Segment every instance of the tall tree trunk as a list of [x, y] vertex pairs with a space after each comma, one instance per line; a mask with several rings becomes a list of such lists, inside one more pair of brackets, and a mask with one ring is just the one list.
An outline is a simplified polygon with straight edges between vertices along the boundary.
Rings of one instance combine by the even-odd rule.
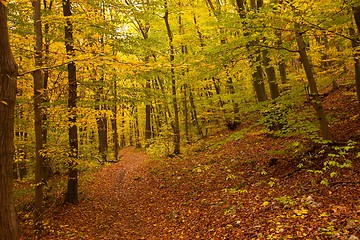
[[[278, 69], [280, 74], [280, 79], [282, 84], [286, 84], [287, 83], [287, 79], [286, 64], [283, 58], [282, 57], [278, 65]], [[282, 38], [281, 31], [276, 31], [275, 34], [277, 35], [278, 39], [276, 42], [279, 48], [282, 44]]]
[[[353, 6], [353, 13], [355, 21], [358, 31], [358, 35], [356, 35], [354, 29], [350, 27], [350, 31], [354, 34], [350, 34], [353, 36], [358, 36], [353, 40], [352, 41], [352, 45], [354, 49], [358, 47], [359, 45], [360, 37], [359, 39], [360, 31], [360, 5], [356, 6]], [[355, 77], [355, 81], [357, 93], [358, 104], [360, 107], [360, 62], [359, 58], [360, 54], [355, 49], [354, 58]]]
[[42, 106], [43, 97], [42, 92], [44, 84], [43, 72], [39, 69], [42, 67], [42, 62], [43, 38], [42, 34], [41, 11], [41, 4], [40, 0], [33, 0], [32, 3], [34, 10], [34, 26], [36, 42], [35, 49], [35, 65], [37, 70], [33, 72], [34, 86], [34, 102], [35, 124], [35, 146], [36, 152], [35, 175], [35, 197], [34, 222], [36, 231], [41, 231], [42, 226], [43, 214], [43, 203], [44, 171], [43, 142], [42, 110]]
[[357, 6], [353, 6], [353, 13], [355, 21], [358, 31], [359, 34], [360, 32], [360, 6], [358, 2]]
[[125, 115], [125, 106], [126, 105], [122, 104], [120, 109], [121, 113], [121, 123], [120, 127], [121, 131], [120, 144], [120, 148], [122, 148], [126, 146], [125, 128], [125, 122], [126, 124]]
[[265, 68], [266, 73], [268, 80], [270, 90], [271, 98], [274, 99], [275, 99], [280, 96], [280, 95], [277, 82], [276, 79], [276, 75], [274, 67], [270, 66], [270, 59], [268, 55], [268, 50], [264, 50], [262, 51], [263, 57], [263, 64]]
[[[70, 151], [69, 158], [70, 156], [68, 174], [67, 191], [65, 197], [65, 202], [73, 204], [78, 204], [78, 171], [76, 162], [76, 158], [78, 158], [78, 134], [76, 122], [77, 120], [77, 114], [76, 110], [77, 100], [77, 90], [76, 67], [75, 62], [71, 61], [67, 66], [68, 70], [68, 91], [69, 127], [68, 131], [69, 139]], [[74, 49], [73, 28], [71, 20], [67, 18], [66, 22], [65, 31], [65, 41], [66, 51], [68, 58], [72, 59], [74, 56]], [[71, 6], [71, 0], [62, 0], [63, 10], [64, 17], [72, 17]]]
[[0, 240], [14, 240], [18, 239], [18, 232], [16, 220], [16, 215], [13, 197], [13, 169], [14, 145], [14, 121], [15, 105], [17, 86], [16, 81], [18, 70], [10, 48], [7, 21], [7, 9], [3, 2], [0, 2], [0, 187]]
[[146, 88], [148, 97], [147, 97], [146, 110], [145, 109], [146, 114], [145, 125], [145, 139], [146, 141], [150, 140], [152, 135], [151, 132], [151, 110], [150, 95], [149, 93], [151, 89], [150, 78], [146, 79]]
[[173, 35], [170, 27], [169, 20], [169, 16], [168, 5], [167, 0], [165, 0], [165, 14], [164, 18], [169, 42], [170, 54], [171, 73], [172, 97], [174, 112], [174, 118], [173, 123], [174, 121], [173, 127], [174, 137], [173, 141], [174, 145], [174, 149], [173, 154], [176, 155], [180, 154], [180, 134], [179, 117], [179, 113], [177, 101], [176, 85], [175, 72], [174, 62], [175, 58], [175, 51], [173, 43]]
[[113, 139], [114, 149], [113, 147], [115, 161], [119, 160], [118, 159], [119, 145], [118, 133], [117, 120], [117, 83], [115, 79], [114, 81], [113, 89], [114, 95], [114, 101], [112, 109], [113, 115], [111, 121], [112, 128], [113, 134]]
[[185, 137], [187, 142], [190, 142], [189, 129], [189, 122], [188, 105], [188, 100], [187, 93], [188, 89], [187, 84], [184, 84], [182, 88], [183, 96], [183, 105], [184, 119]]
[[98, 147], [99, 153], [101, 156], [103, 162], [107, 162], [108, 141], [107, 143], [108, 137], [108, 133], [107, 135], [108, 130], [107, 121], [107, 116], [105, 112], [101, 112], [101, 110], [105, 110], [107, 108], [106, 107], [102, 102], [104, 94], [103, 86], [102, 86], [104, 81], [104, 77], [103, 75], [100, 79], [99, 83], [100, 85], [97, 91], [95, 99], [96, 104], [95, 107], [96, 112], [97, 110], [97, 115], [96, 119], [98, 131]]
[[[182, 99], [184, 122], [185, 138], [187, 142], [190, 142], [189, 129], [189, 122], [188, 103], [188, 99], [187, 95], [188, 87], [186, 83], [184, 83], [181, 88], [183, 94]], [[183, 24], [182, 19], [182, 14], [180, 10], [179, 12], [178, 18], [179, 30], [179, 35], [184, 35], [185, 33]], [[184, 56], [188, 54], [187, 46], [183, 43], [181, 43], [181, 54]], [[182, 70], [182, 73], [181, 75], [184, 79], [188, 71], [188, 68]], [[181, 0], [179, 0], [179, 8], [181, 11], [182, 5]]]
[[306, 51], [306, 45], [303, 38], [302, 34], [303, 34], [300, 30], [300, 25], [297, 23], [295, 23], [295, 28], [296, 40], [298, 45], [300, 57], [306, 74], [311, 94], [313, 101], [313, 105], [317, 115], [319, 121], [320, 127], [322, 133], [322, 137], [326, 140], [331, 140], [332, 138], [331, 134], [326, 117], [326, 115], [322, 105], [322, 101], [320, 96], [318, 92], [317, 85], [313, 73], [312, 67]]
[[192, 109], [192, 119], [193, 123], [195, 126], [197, 130], [197, 134], [200, 139], [204, 137], [204, 135], [201, 126], [200, 126], [197, 114], [197, 109], [195, 104], [193, 90], [191, 89], [189, 89], [189, 97], [190, 105]]
[[138, 108], [135, 104], [134, 109], [134, 119], [135, 117], [134, 123], [135, 139], [135, 147], [137, 148], [141, 148], [140, 135], [139, 120], [138, 109]]
[[[51, 162], [50, 159], [46, 158], [46, 148], [48, 132], [48, 120], [46, 108], [47, 107], [43, 106], [42, 109], [43, 109], [42, 114], [42, 136], [44, 148], [43, 151], [45, 152], [44, 157], [44, 169], [43, 176], [46, 182], [50, 177], [52, 172]], [[45, 39], [44, 38], [45, 43], [44, 48], [45, 46], [45, 50], [44, 61], [45, 65], [48, 65], [48, 57], [50, 54], [50, 45], [51, 41], [49, 37], [46, 36], [49, 34], [50, 26], [51, 25], [47, 22], [44, 27]], [[43, 73], [43, 101], [44, 105], [48, 105], [49, 101], [48, 92], [47, 94], [49, 75], [49, 70], [45, 69]], [[49, 4], [48, 5], [46, 0], [44, 0], [44, 7], [45, 11], [49, 11], [52, 9], [53, 1], [55, 0], [50, 0]]]
[[[262, 68], [260, 64], [256, 64], [261, 62], [260, 50], [256, 49], [254, 52], [254, 58], [249, 57], [250, 59], [250, 63], [252, 71], [252, 75], [253, 87], [254, 87], [257, 99], [260, 102], [266, 101], [267, 99], [263, 77], [263, 73]], [[238, 11], [240, 19], [242, 20], [246, 18], [245, 1], [243, 0], [236, 0], [237, 11]], [[251, 0], [250, 3], [252, 9], [256, 10], [257, 8], [262, 6], [262, 1]], [[244, 36], [248, 36], [249, 34], [247, 28], [245, 20], [243, 23]], [[248, 50], [250, 49], [251, 45], [256, 45], [255, 43], [259, 40], [252, 40], [254, 41], [248, 43], [246, 46]]]
[[255, 91], [257, 99], [260, 102], [266, 101], [267, 100], [267, 96], [266, 94], [264, 81], [263, 76], [263, 72], [262, 68], [260, 64], [256, 64], [259, 62], [261, 62], [260, 51], [261, 50], [256, 50], [255, 53], [256, 56], [254, 60], [250, 60], [251, 67], [253, 72], [252, 75], [253, 80], [253, 84]]
[[[352, 46], [354, 50], [354, 61], [355, 79], [355, 83], [357, 95], [358, 105], [360, 108], [360, 62], [359, 58], [360, 56], [358, 48], [360, 44], [359, 43], [360, 39], [356, 33], [354, 29], [355, 28], [350, 28], [349, 30], [351, 37], [352, 35], [354, 39], [352, 39]], [[359, 33], [360, 35], [360, 32]]]

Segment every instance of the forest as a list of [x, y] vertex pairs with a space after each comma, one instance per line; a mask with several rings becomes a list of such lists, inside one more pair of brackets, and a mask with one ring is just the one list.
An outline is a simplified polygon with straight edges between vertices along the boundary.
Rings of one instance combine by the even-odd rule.
[[360, 0], [350, 0], [72, 0], [0, 0], [0, 240], [35, 239], [353, 239], [360, 239], [360, 197], [358, 192], [360, 167]]

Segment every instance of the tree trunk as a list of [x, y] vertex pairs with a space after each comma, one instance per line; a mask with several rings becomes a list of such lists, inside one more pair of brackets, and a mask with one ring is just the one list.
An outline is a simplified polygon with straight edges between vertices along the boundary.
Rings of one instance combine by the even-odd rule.
[[0, 187], [0, 240], [14, 240], [18, 239], [18, 232], [16, 220], [16, 216], [13, 197], [13, 174], [14, 140], [14, 122], [15, 104], [17, 87], [16, 83], [16, 79], [18, 72], [17, 67], [10, 48], [7, 23], [7, 9], [3, 2], [0, 2]]
[[171, 74], [172, 96], [174, 112], [174, 118], [173, 123], [174, 121], [173, 127], [174, 137], [173, 141], [174, 145], [174, 149], [173, 154], [176, 155], [180, 154], [180, 134], [179, 117], [179, 113], [177, 101], [176, 84], [174, 63], [175, 57], [175, 50], [173, 44], [173, 35], [170, 27], [169, 20], [169, 14], [167, 5], [167, 1], [165, 1], [165, 14], [164, 18], [169, 42], [170, 54]]
[[256, 50], [255, 55], [257, 55], [255, 60], [250, 60], [251, 67], [253, 71], [252, 76], [253, 80], [253, 84], [255, 91], [257, 99], [260, 102], [266, 101], [267, 100], [267, 96], [266, 94], [264, 81], [263, 76], [263, 72], [262, 68], [260, 64], [256, 64], [257, 62], [261, 62], [260, 54], [260, 50]]
[[150, 101], [146, 103], [146, 110], [145, 131], [145, 139], [146, 141], [150, 140], [152, 135], [151, 132], [151, 110], [150, 97], [149, 93], [151, 89], [150, 79], [146, 79], [146, 87], [148, 98], [147, 96], [147, 101]]
[[114, 81], [113, 89], [114, 93], [114, 105], [112, 109], [113, 115], [111, 122], [113, 134], [113, 141], [114, 147], [113, 149], [114, 153], [114, 157], [115, 161], [118, 161], [119, 143], [118, 135], [117, 118], [117, 83], [115, 79]]
[[360, 32], [360, 6], [358, 3], [358, 6], [353, 6], [353, 13], [355, 21], [358, 31], [359, 34]]
[[273, 99], [275, 99], [280, 96], [280, 95], [277, 82], [276, 79], [276, 75], [274, 67], [270, 66], [270, 59], [268, 56], [268, 50], [264, 50], [262, 51], [263, 57], [263, 64], [265, 68], [266, 73], [268, 80], [269, 87], [272, 100]]
[[[359, 58], [360, 54], [355, 49], [354, 58], [355, 77], [355, 81], [357, 93], [358, 104], [360, 107], [360, 62]], [[350, 28], [350, 34], [353, 36], [359, 36], [360, 32], [360, 5], [356, 6], [353, 6], [353, 13], [355, 21], [358, 31], [358, 35], [355, 34], [355, 30], [352, 28]], [[358, 47], [360, 38], [358, 37], [354, 37], [356, 38], [352, 40], [352, 45], [354, 49]]]
[[[254, 53], [255, 57], [253, 60], [250, 56], [250, 63], [252, 71], [253, 71], [252, 76], [253, 84], [255, 91], [257, 99], [260, 102], [266, 101], [267, 99], [264, 82], [263, 77], [263, 73], [262, 68], [260, 64], [256, 64], [261, 62], [260, 51], [259, 49], [256, 49]], [[246, 19], [245, 3], [247, 3], [243, 0], [236, 0], [237, 11], [238, 11], [241, 20]], [[262, 1], [251, 0], [250, 2], [251, 8], [255, 10], [260, 7], [262, 6]], [[248, 36], [249, 34], [247, 30], [246, 22], [244, 20], [243, 24], [244, 36]], [[255, 41], [249, 42], [246, 46], [249, 51], [251, 46], [256, 44], [257, 40], [253, 40]]]
[[120, 148], [122, 148], [126, 146], [125, 128], [125, 122], [126, 124], [125, 117], [125, 109], [124, 109], [125, 107], [123, 103], [121, 109], [120, 107], [121, 115], [121, 125], [120, 127], [121, 131], [120, 144]]
[[42, 105], [43, 97], [42, 92], [44, 84], [44, 78], [42, 70], [39, 70], [42, 66], [42, 60], [43, 38], [42, 34], [41, 11], [41, 4], [40, 0], [33, 0], [32, 3], [34, 10], [34, 26], [36, 42], [35, 49], [35, 65], [38, 70], [37, 70], [33, 72], [34, 86], [34, 102], [35, 124], [35, 147], [36, 151], [35, 172], [35, 183], [34, 222], [36, 231], [41, 231], [42, 226], [43, 214], [43, 204], [44, 170], [43, 140], [42, 111]]
[[[351, 36], [354, 36], [354, 39], [352, 39], [352, 46], [354, 50], [354, 60], [355, 78], [355, 83], [357, 95], [358, 105], [360, 108], [360, 61], [359, 59], [360, 55], [357, 49], [359, 46], [359, 37], [357, 37], [356, 32], [354, 29], [355, 28], [350, 28], [349, 31]], [[359, 33], [360, 35], [360, 32]]]
[[317, 115], [319, 121], [320, 127], [322, 133], [322, 137], [326, 140], [331, 140], [332, 138], [331, 134], [326, 117], [326, 115], [322, 105], [322, 101], [320, 96], [318, 92], [317, 85], [313, 73], [312, 67], [306, 51], [306, 45], [303, 38], [302, 34], [300, 31], [300, 25], [297, 23], [295, 23], [295, 30], [296, 38], [299, 50], [300, 57], [306, 74], [311, 94], [313, 101], [313, 105]]
[[[68, 93], [69, 125], [70, 125], [68, 130], [70, 150], [69, 159], [70, 157], [69, 164], [68, 174], [67, 191], [65, 197], [65, 203], [78, 204], [78, 173], [76, 159], [78, 156], [78, 135], [76, 122], [77, 120], [76, 104], [77, 102], [77, 87], [76, 70], [76, 66], [74, 62], [72, 62], [67, 65], [68, 71]], [[70, 59], [74, 57], [73, 34], [73, 27], [71, 22], [69, 18], [67, 18], [66, 22], [65, 31], [65, 41], [66, 51], [67, 55]], [[70, 0], [62, 0], [63, 9], [63, 13], [65, 17], [71, 17], [72, 15], [71, 8], [71, 4]]]
[[102, 99], [104, 94], [103, 87], [104, 78], [103, 75], [100, 79], [99, 83], [100, 85], [96, 93], [95, 102], [95, 110], [97, 111], [97, 115], [96, 119], [98, 131], [98, 150], [103, 162], [106, 162], [107, 160], [108, 143], [107, 140], [108, 137], [107, 132], [108, 132], [107, 119], [106, 113], [102, 112], [101, 111], [101, 110], [105, 110], [106, 108], [102, 103]]
[[[280, 74], [280, 79], [282, 84], [286, 84], [287, 83], [287, 79], [286, 64], [283, 58], [282, 57], [278, 65], [278, 69]], [[278, 38], [276, 42], [276, 43], [279, 48], [282, 44], [282, 36], [281, 31], [277, 30], [276, 29], [275, 33]]]
[[200, 126], [197, 114], [197, 109], [195, 104], [193, 90], [191, 89], [189, 89], [189, 97], [190, 105], [192, 109], [192, 119], [193, 123], [195, 126], [197, 130], [197, 134], [200, 139], [204, 137], [204, 135], [201, 126]]
[[187, 93], [188, 89], [187, 84], [184, 84], [182, 88], [183, 96], [183, 105], [184, 121], [185, 137], [187, 142], [190, 142], [189, 129], [189, 122], [188, 105], [188, 100]]
[[134, 123], [135, 139], [135, 147], [137, 148], [141, 148], [140, 135], [139, 121], [138, 110], [137, 106], [134, 106], [134, 116], [135, 120]]

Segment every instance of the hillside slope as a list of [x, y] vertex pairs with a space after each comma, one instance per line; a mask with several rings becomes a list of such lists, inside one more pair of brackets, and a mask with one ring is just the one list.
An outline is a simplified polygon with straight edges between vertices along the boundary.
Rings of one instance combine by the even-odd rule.
[[[106, 167], [96, 174], [91, 185], [81, 185], [85, 192], [79, 205], [73, 206], [63, 206], [51, 211], [47, 216], [47, 225], [41, 239], [284, 239], [291, 238], [314, 239], [346, 239], [360, 237], [360, 219], [359, 176], [360, 166], [357, 155], [360, 151], [358, 143], [347, 143], [348, 139], [357, 142], [360, 138], [360, 124], [354, 89], [350, 87], [342, 87], [337, 91], [329, 94], [324, 101], [324, 105], [333, 120], [331, 127], [336, 141], [341, 147], [312, 145], [295, 137], [275, 138], [258, 127], [253, 129], [238, 140], [231, 140], [231, 132], [203, 140], [189, 149], [188, 153], [177, 157], [166, 159], [148, 156], [145, 152], [134, 148], [123, 148], [121, 161]], [[21, 239], [29, 239], [34, 235], [28, 230], [24, 230]]]

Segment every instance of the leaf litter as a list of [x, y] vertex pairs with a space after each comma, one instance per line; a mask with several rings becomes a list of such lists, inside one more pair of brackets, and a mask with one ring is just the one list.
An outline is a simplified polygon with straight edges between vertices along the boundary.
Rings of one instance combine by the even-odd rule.
[[[147, 155], [145, 151], [129, 147], [120, 151], [121, 160], [106, 167], [94, 174], [94, 180], [83, 183], [80, 187], [84, 192], [78, 205], [66, 205], [56, 209], [52, 209], [45, 215], [45, 229], [39, 239], [301, 239], [354, 239], [359, 236], [360, 224], [359, 172], [360, 168], [357, 156], [358, 143], [348, 157], [352, 160], [351, 168], [337, 169], [338, 175], [328, 178], [328, 185], [320, 184], [330, 173], [326, 170], [320, 175], [315, 170], [322, 171], [323, 163], [330, 158], [325, 155], [321, 159], [299, 157], [291, 151], [287, 152], [288, 146], [299, 140], [292, 137], [274, 138], [270, 137], [259, 129], [254, 129], [243, 138], [227, 142], [214, 148], [208, 148], [197, 146], [190, 153], [167, 159], [161, 159]], [[323, 106], [338, 119], [331, 127], [337, 142], [355, 141], [359, 140], [359, 112], [354, 96], [346, 93], [353, 90], [343, 87], [336, 92], [328, 95]], [[206, 140], [216, 142], [229, 136], [231, 132], [223, 132], [222, 134]], [[24, 227], [21, 239], [35, 238], [32, 232]], [[22, 227], [26, 224], [20, 218]]]

